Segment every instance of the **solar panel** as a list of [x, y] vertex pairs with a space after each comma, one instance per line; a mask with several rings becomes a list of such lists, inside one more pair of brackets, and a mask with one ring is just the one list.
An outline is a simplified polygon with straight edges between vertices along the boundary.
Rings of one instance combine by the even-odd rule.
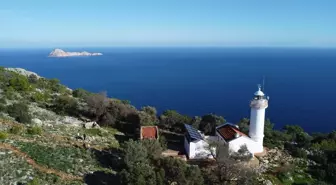
[[191, 126], [192, 125], [184, 124], [185, 127], [189, 135], [192, 139], [194, 139], [198, 140], [203, 139], [201, 135], [198, 131], [198, 130]]

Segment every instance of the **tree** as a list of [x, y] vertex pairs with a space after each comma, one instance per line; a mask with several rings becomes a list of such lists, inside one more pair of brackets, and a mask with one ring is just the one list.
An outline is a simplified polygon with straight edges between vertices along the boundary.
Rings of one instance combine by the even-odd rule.
[[155, 107], [147, 106], [141, 108], [141, 111], [139, 111], [140, 120], [140, 124], [144, 126], [147, 126], [156, 124], [158, 122], [157, 117], [157, 112]]
[[248, 118], [244, 118], [240, 120], [237, 125], [239, 126], [240, 131], [241, 131], [246, 134], [250, 133], [249, 132], [249, 130], [250, 120]]
[[21, 123], [30, 123], [32, 118], [31, 119], [31, 115], [29, 113], [29, 108], [26, 103], [21, 102], [19, 103], [15, 103], [9, 106], [8, 106], [7, 110], [8, 114], [12, 117], [17, 121]]
[[162, 153], [163, 149], [161, 146], [160, 142], [158, 140], [144, 139], [146, 140], [142, 140], [141, 143], [146, 149], [148, 153], [149, 158], [154, 159], [156, 159], [160, 157]]
[[30, 90], [30, 85], [28, 80], [27, 77], [23, 76], [24, 75], [15, 74], [9, 81], [9, 87], [11, 87], [17, 91], [25, 92], [29, 90]]
[[108, 100], [106, 92], [102, 92], [98, 94], [94, 94], [87, 97], [86, 101], [88, 105], [89, 109], [89, 110], [93, 115], [94, 116], [96, 121], [98, 121], [100, 117], [106, 113], [109, 103], [109, 98]]
[[[206, 179], [211, 182], [208, 182], [208, 184], [216, 184], [220, 185], [229, 184], [232, 182], [237, 182], [237, 184], [255, 184], [256, 173], [253, 169], [248, 167], [244, 165], [244, 162], [238, 162], [242, 159], [246, 159], [246, 155], [242, 155], [242, 157], [236, 156], [234, 153], [230, 152], [228, 146], [220, 142], [215, 142], [210, 144], [208, 149], [212, 155], [215, 160], [214, 165], [210, 168], [205, 169], [205, 175], [210, 175], [210, 177]], [[242, 147], [240, 153], [245, 153], [246, 148]], [[212, 149], [215, 148], [215, 150]], [[236, 160], [239, 159], [239, 161]]]
[[149, 161], [147, 148], [141, 143], [142, 142], [137, 141], [130, 140], [126, 142], [125, 143], [122, 148], [123, 152], [123, 156], [124, 168], [120, 174], [122, 184], [129, 185], [155, 185], [156, 183], [156, 178], [154, 168], [150, 165]]
[[28, 79], [29, 83], [36, 84], [38, 81], [38, 77], [34, 74], [32, 74], [28, 76]]
[[164, 175], [166, 182], [166, 184], [182, 184], [199, 185], [203, 185], [203, 181], [204, 181], [200, 170], [198, 166], [192, 166], [187, 164], [183, 161], [180, 159], [168, 157], [164, 158], [161, 158], [158, 160], [156, 165], [158, 169], [163, 169], [164, 171]]
[[209, 135], [215, 135], [215, 130], [217, 126], [225, 122], [225, 120], [222, 116], [218, 116], [214, 114], [209, 114], [202, 116], [202, 118], [199, 127], [200, 131], [204, 132], [204, 134]]
[[130, 141], [125, 142], [122, 148], [123, 152], [123, 161], [126, 168], [129, 168], [133, 166], [134, 164], [139, 163], [148, 163], [148, 155], [146, 147], [143, 145], [138, 141], [128, 140]]
[[78, 112], [77, 113], [78, 107], [78, 102], [73, 98], [69, 96], [63, 95], [57, 97], [54, 102], [54, 108], [55, 112], [56, 112], [63, 115], [68, 114], [72, 115], [76, 115]]
[[193, 119], [188, 116], [179, 114], [177, 111], [173, 110], [167, 110], [163, 112], [163, 113], [160, 117], [160, 126], [165, 129], [168, 129], [172, 131], [180, 133], [183, 131], [184, 125], [185, 124], [190, 124], [192, 120]]
[[136, 163], [126, 169], [123, 169], [120, 174], [120, 179], [122, 184], [125, 185], [156, 185], [156, 177], [155, 172], [153, 167], [146, 163]]
[[142, 106], [141, 111], [143, 111], [150, 115], [154, 117], [156, 117], [157, 111], [155, 107], [147, 106], [144, 107], [143, 108]]
[[90, 95], [91, 95], [91, 93], [83, 89], [79, 88], [80, 89], [75, 89], [72, 93], [73, 96], [78, 98], [85, 99]]

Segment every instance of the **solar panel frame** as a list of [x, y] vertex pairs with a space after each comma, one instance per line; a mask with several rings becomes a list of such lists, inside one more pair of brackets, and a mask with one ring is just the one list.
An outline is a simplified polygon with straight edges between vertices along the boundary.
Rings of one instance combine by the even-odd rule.
[[190, 137], [191, 138], [196, 140], [200, 140], [203, 139], [201, 134], [199, 133], [197, 129], [196, 129], [190, 125], [188, 124], [184, 124], [185, 127]]

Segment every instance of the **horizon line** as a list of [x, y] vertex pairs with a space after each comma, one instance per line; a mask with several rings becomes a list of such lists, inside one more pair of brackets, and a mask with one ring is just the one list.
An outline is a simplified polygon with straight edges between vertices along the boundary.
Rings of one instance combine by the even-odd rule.
[[23, 46], [3, 47], [0, 46], [0, 49], [55, 49], [60, 48], [58, 49], [67, 48], [268, 48], [272, 48], [276, 49], [277, 48], [281, 49], [279, 48], [287, 49], [285, 48], [292, 49], [302, 49], [306, 48], [315, 49], [336, 49], [336, 46], [313, 46], [309, 45], [295, 46], [265, 46], [261, 45], [247, 46], [248, 45], [242, 46], [236, 46], [238, 45], [229, 46], [221, 45], [223, 46], [213, 45], [179, 45], [181, 46], [175, 45], [126, 45], [121, 45], [101, 46], [93, 46], [85, 45], [81, 46], [79, 45], [77, 46], [35, 46], [29, 47]]

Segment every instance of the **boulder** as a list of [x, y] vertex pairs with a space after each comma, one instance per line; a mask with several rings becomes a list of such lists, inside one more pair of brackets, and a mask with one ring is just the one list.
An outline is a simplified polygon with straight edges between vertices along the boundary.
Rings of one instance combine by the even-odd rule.
[[83, 124], [83, 128], [89, 129], [94, 128], [99, 128], [99, 125], [95, 122], [88, 122]]
[[273, 185], [273, 183], [269, 180], [267, 180], [263, 183], [266, 185]]
[[41, 126], [43, 123], [40, 119], [36, 118], [34, 118], [31, 120], [33, 124], [35, 124], [39, 126]]

